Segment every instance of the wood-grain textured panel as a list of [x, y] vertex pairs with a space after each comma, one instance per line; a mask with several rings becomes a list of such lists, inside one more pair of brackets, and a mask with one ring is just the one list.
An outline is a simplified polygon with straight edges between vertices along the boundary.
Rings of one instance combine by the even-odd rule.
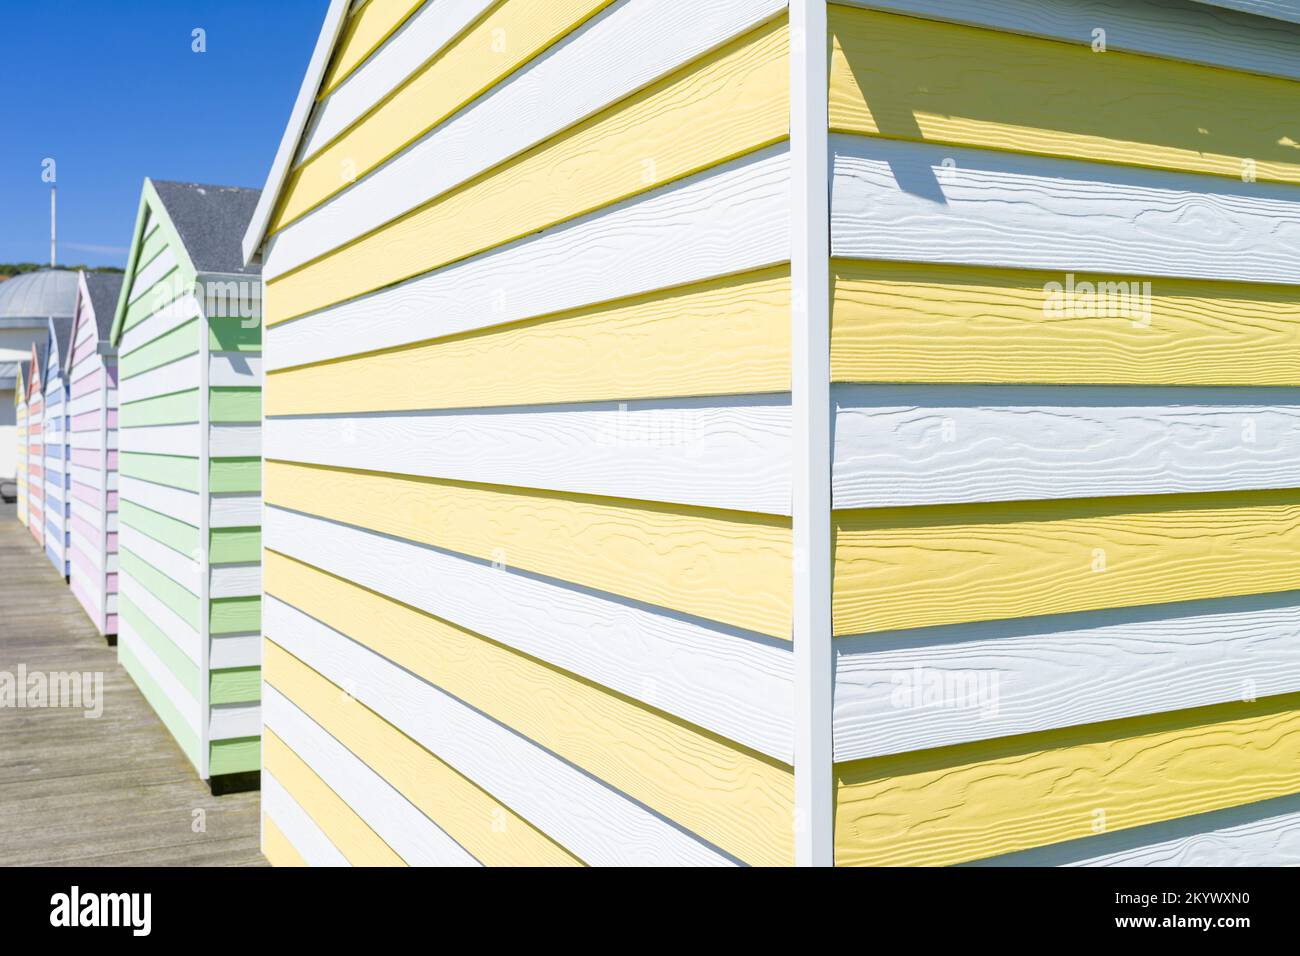
[[789, 638], [791, 541], [788, 518], [537, 492], [267, 461], [265, 467], [266, 503], [343, 522], [464, 554], [778, 637]]
[[263, 566], [267, 591], [481, 711], [740, 858], [754, 864], [787, 865], [792, 859], [792, 780], [789, 768], [747, 751], [730, 742], [444, 622], [288, 558], [268, 551]]
[[1090, 835], [1100, 829], [1114, 831], [1285, 795], [1300, 791], [1300, 694], [1249, 701], [836, 765], [836, 862], [840, 865], [943, 865], [968, 861]]
[[1012, 151], [1240, 178], [1250, 173], [1263, 180], [1300, 183], [1300, 156], [1292, 117], [1300, 89], [1296, 82], [1114, 51], [1097, 54], [1090, 47], [832, 5], [828, 23], [832, 39], [829, 124], [833, 131]]
[[268, 326], [404, 280], [666, 184], [778, 142], [788, 135], [788, 36], [784, 23], [768, 24], [565, 133], [398, 220], [266, 284], [266, 313]]
[[608, 0], [553, 0], [541, 5], [525, 0], [506, 0], [488, 12], [334, 141], [293, 171], [283, 187], [280, 208], [269, 225], [273, 233], [365, 174], [439, 124], [464, 104], [515, 71], [612, 2]]
[[728, 277], [555, 316], [487, 329], [404, 348], [271, 373], [267, 381], [267, 416], [478, 407], [789, 391], [789, 278], [786, 269], [760, 273]]
[[1300, 293], [1293, 286], [1231, 283], [1123, 274], [1072, 273], [840, 259], [834, 262], [831, 365], [835, 382], [878, 382], [1223, 385], [1300, 386]]
[[1122, 497], [1054, 502], [1021, 502], [852, 511], [835, 513], [834, 615], [836, 635], [1287, 590], [1300, 587], [1300, 490], [1280, 490], [1205, 494]]

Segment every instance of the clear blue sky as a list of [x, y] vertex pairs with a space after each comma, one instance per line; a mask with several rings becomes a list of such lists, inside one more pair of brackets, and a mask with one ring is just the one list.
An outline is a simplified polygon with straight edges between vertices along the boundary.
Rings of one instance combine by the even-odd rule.
[[[43, 158], [57, 160], [60, 262], [124, 266], [143, 177], [259, 187], [263, 185], [328, 6], [328, 0], [13, 0], [5, 3], [0, 30], [0, 262], [48, 260], [49, 187], [41, 180]], [[192, 30], [205, 29], [207, 53], [192, 52]]]

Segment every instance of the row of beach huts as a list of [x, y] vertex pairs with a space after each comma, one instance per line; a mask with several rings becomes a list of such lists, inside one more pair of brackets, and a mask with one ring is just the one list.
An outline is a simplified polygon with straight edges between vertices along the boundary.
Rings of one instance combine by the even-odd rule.
[[276, 864], [597, 865], [1273, 865], [1300, 861], [1300, 2], [1259, 0], [334, 0], [264, 190], [145, 181], [124, 278], [88, 274], [31, 358], [19, 396], [24, 520], [203, 778], [219, 790], [261, 784], [264, 853]]

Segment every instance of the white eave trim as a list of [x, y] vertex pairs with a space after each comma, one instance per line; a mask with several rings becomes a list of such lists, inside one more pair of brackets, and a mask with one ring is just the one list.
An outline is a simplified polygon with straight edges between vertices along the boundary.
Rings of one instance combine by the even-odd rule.
[[274, 209], [302, 137], [307, 127], [316, 98], [337, 39], [347, 18], [352, 0], [331, 0], [319, 37], [269, 174], [243, 240], [242, 249], [245, 263], [251, 263], [259, 254]]

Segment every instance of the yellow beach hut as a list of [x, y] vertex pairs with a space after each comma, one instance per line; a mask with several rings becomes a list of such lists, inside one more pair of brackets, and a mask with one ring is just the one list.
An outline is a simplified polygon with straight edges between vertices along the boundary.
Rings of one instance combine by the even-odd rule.
[[451, 0], [356, 4], [334, 1], [243, 249], [265, 279], [263, 709], [264, 850], [274, 863], [849, 865], [1295, 861], [1300, 822], [1300, 363], [1300, 168], [1291, 128], [1300, 91], [1300, 26], [1293, 4], [1070, 0], [715, 0]]

